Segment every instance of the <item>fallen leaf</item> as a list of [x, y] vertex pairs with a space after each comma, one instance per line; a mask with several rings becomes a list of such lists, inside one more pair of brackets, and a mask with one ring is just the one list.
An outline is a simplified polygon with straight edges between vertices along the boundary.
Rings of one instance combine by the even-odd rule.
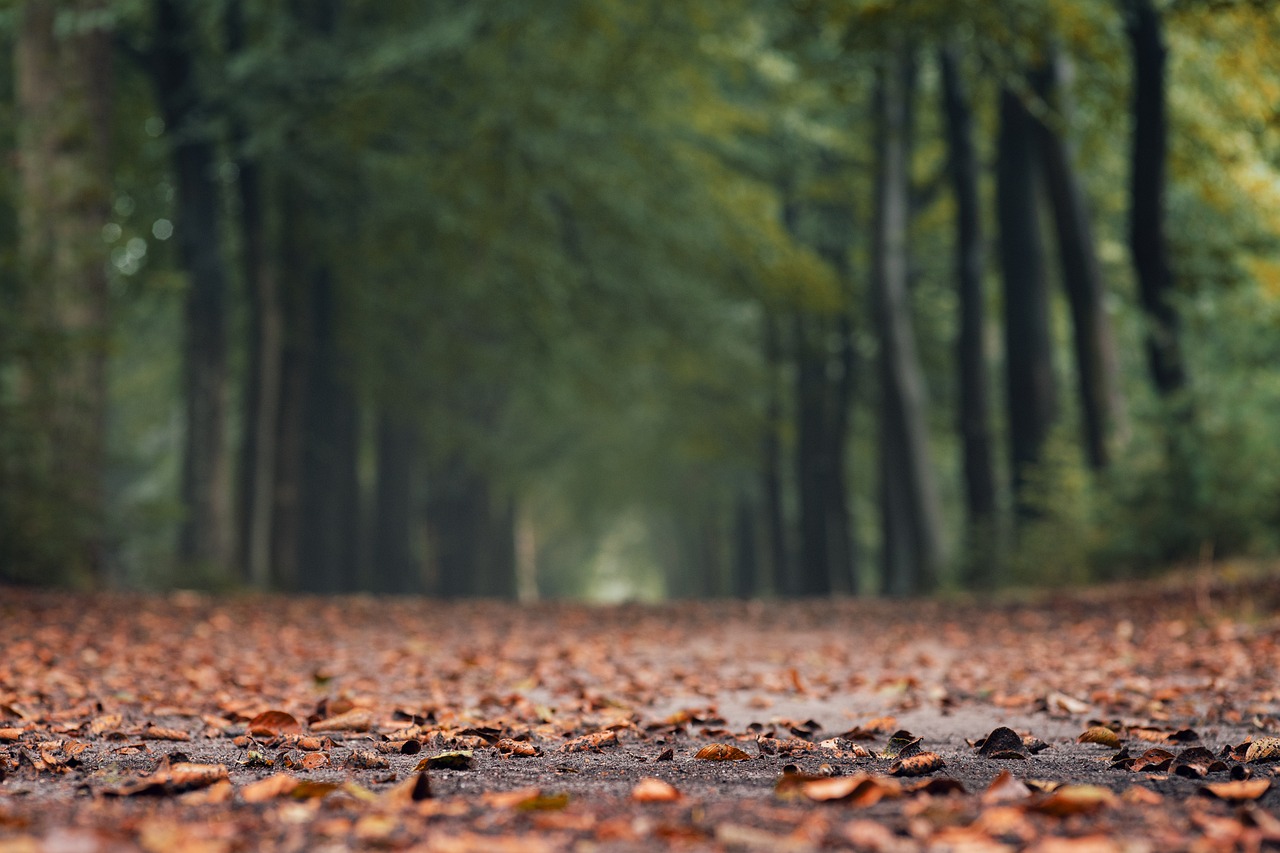
[[549, 794], [539, 794], [518, 803], [516, 808], [522, 811], [543, 811], [564, 809], [569, 805], [570, 797], [568, 793]]
[[533, 757], [541, 754], [539, 749], [534, 745], [529, 743], [508, 738], [505, 738], [498, 741], [495, 745], [499, 752], [503, 754], [525, 757]]
[[562, 745], [560, 751], [566, 753], [589, 752], [600, 752], [606, 747], [613, 747], [619, 744], [617, 732], [612, 729], [580, 736]]
[[1028, 807], [1034, 811], [1059, 817], [1091, 813], [1115, 802], [1117, 797], [1109, 788], [1093, 785], [1063, 785], [1046, 798]]
[[369, 731], [372, 727], [372, 714], [369, 710], [362, 708], [355, 708], [317, 721], [311, 725], [311, 730], [317, 732], [340, 731]]
[[923, 739], [903, 730], [899, 730], [892, 735], [881, 755], [885, 758], [905, 758], [922, 751], [921, 743]]
[[474, 755], [472, 751], [451, 751], [437, 754], [420, 760], [414, 769], [416, 773], [431, 769], [467, 770], [471, 769]]
[[668, 802], [677, 800], [681, 798], [680, 792], [671, 784], [662, 780], [651, 777], [644, 777], [632, 789], [630, 796], [633, 801], [650, 803], [655, 802]]
[[177, 741], [190, 741], [190, 734], [184, 731], [170, 728], [166, 728], [154, 726], [149, 726], [140, 733], [142, 738], [150, 740]]
[[1077, 743], [1092, 743], [1114, 748], [1120, 748], [1121, 742], [1117, 734], [1110, 728], [1106, 726], [1093, 726], [1078, 736]]
[[1236, 802], [1256, 800], [1270, 789], [1271, 783], [1269, 779], [1252, 779], [1208, 784], [1201, 788], [1201, 793], [1223, 800]]
[[890, 766], [890, 774], [896, 776], [916, 776], [925, 775], [942, 769], [945, 765], [941, 756], [933, 752], [921, 752], [897, 760]]
[[1211, 773], [1228, 771], [1228, 766], [1207, 749], [1203, 747], [1193, 747], [1182, 751], [1172, 761], [1170, 769], [1175, 774], [1190, 778], [1202, 778]]
[[[857, 774], [853, 776], [803, 780], [798, 786], [799, 792], [808, 799], [817, 802], [826, 802], [839, 801], [862, 807], [870, 806], [884, 799], [901, 796], [902, 788], [896, 781], [867, 774]], [[787, 780], [785, 776], [779, 782], [778, 789], [782, 789]]]
[[711, 744], [699, 750], [694, 756], [696, 760], [713, 761], [727, 761], [748, 760], [752, 757], [737, 746], [725, 744]]
[[1008, 727], [999, 727], [994, 730], [981, 741], [979, 747], [979, 756], [991, 759], [1026, 759], [1025, 746], [1022, 737]]
[[267, 710], [253, 717], [247, 725], [247, 731], [250, 735], [263, 736], [274, 736], [282, 734], [296, 734], [302, 731], [301, 724], [294, 716], [286, 712], [278, 710]]
[[1029, 798], [1032, 794], [1031, 789], [1023, 782], [1015, 777], [1007, 770], [1003, 770], [991, 783], [981, 797], [981, 801], [985, 804], [992, 804], [1023, 800]]
[[385, 769], [390, 767], [389, 760], [385, 757], [369, 750], [357, 749], [351, 752], [344, 763], [347, 768], [360, 770], [379, 769]]
[[1248, 763], [1264, 763], [1280, 760], [1280, 737], [1269, 736], [1260, 738], [1250, 743], [1245, 753], [1244, 760]]
[[239, 792], [242, 799], [246, 802], [255, 803], [267, 801], [293, 792], [299, 786], [299, 779], [283, 772], [257, 781], [243, 787]]

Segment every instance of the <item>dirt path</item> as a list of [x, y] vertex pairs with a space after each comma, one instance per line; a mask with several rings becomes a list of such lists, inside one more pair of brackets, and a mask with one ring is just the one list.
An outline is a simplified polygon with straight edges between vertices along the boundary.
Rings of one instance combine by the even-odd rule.
[[[655, 849], [1248, 849], [1280, 844], [1280, 789], [1273, 785], [1269, 738], [1280, 734], [1280, 581], [1259, 578], [1235, 583], [1114, 588], [1016, 606], [945, 602], [704, 603], [602, 608], [549, 604], [524, 609], [497, 603], [288, 598], [82, 597], [0, 589], [0, 852], [26, 850]], [[699, 760], [698, 751], [715, 744], [740, 749], [744, 760]], [[974, 745], [1002, 726], [1014, 730], [1013, 740], [980, 753]], [[1091, 727], [1100, 743], [1076, 742]]]

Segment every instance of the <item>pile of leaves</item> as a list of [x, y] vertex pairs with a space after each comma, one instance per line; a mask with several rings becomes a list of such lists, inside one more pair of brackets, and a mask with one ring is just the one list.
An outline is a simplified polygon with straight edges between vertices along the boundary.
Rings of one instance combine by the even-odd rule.
[[333, 848], [459, 850], [838, 849], [1232, 850], [1279, 845], [1280, 673], [1280, 581], [1257, 578], [1235, 586], [1196, 581], [1181, 586], [1109, 588], [1038, 603], [824, 601], [678, 604], [610, 607], [338, 598], [77, 595], [0, 589], [0, 850], [293, 850]]

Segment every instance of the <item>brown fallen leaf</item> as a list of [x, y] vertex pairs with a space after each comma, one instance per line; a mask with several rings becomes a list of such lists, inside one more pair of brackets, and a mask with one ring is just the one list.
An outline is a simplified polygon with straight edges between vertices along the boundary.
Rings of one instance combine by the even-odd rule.
[[495, 745], [499, 752], [506, 755], [511, 755], [525, 757], [533, 757], [541, 754], [539, 749], [535, 746], [527, 742], [515, 740], [510, 738], [502, 738]]
[[569, 741], [559, 748], [560, 752], [568, 753], [589, 752], [600, 752], [606, 747], [613, 747], [619, 745], [617, 732], [612, 729], [584, 735]]
[[[861, 807], [870, 806], [884, 799], [901, 796], [902, 792], [901, 786], [894, 780], [862, 773], [851, 776], [820, 779], [807, 779], [799, 783], [798, 790], [805, 798], [817, 802], [831, 802], [838, 801]], [[787, 780], [785, 776], [779, 782], [778, 788], [781, 793]]]
[[369, 750], [357, 749], [352, 751], [345, 761], [344, 766], [350, 769], [364, 770], [375, 769], [386, 769], [390, 767], [390, 762], [386, 757]]
[[421, 802], [432, 797], [432, 793], [428, 774], [424, 772], [418, 772], [408, 779], [392, 788], [383, 795], [383, 801], [388, 803], [404, 805]]
[[299, 721], [292, 715], [286, 712], [278, 710], [267, 710], [253, 717], [247, 725], [247, 731], [250, 735], [259, 736], [274, 736], [282, 734], [298, 734], [303, 730]]
[[941, 756], [933, 752], [922, 752], [899, 759], [890, 766], [890, 773], [894, 776], [920, 776], [935, 772], [946, 766]]
[[1059, 817], [1091, 813], [1114, 803], [1118, 799], [1110, 789], [1093, 785], [1063, 785], [1046, 798], [1027, 807], [1033, 811]]
[[249, 784], [240, 789], [240, 796], [245, 802], [254, 803], [264, 802], [293, 792], [299, 786], [299, 780], [294, 776], [284, 773], [279, 773]]
[[737, 746], [725, 744], [712, 744], [700, 749], [693, 757], [698, 760], [709, 761], [727, 761], [748, 760], [752, 757]]
[[669, 783], [653, 777], [644, 777], [632, 789], [630, 797], [633, 801], [649, 803], [656, 802], [670, 802], [682, 798], [679, 790]]
[[330, 762], [329, 757], [326, 753], [320, 752], [311, 752], [305, 754], [299, 759], [298, 764], [302, 769], [309, 770], [313, 770], [328, 766]]
[[1199, 779], [1211, 773], [1228, 771], [1228, 766], [1205, 747], [1193, 747], [1182, 751], [1173, 760], [1170, 767], [1171, 772], [1181, 776]]
[[1008, 727], [998, 727], [979, 742], [979, 755], [985, 758], [998, 760], [1019, 759], [1026, 759], [1026, 747], [1021, 736]]
[[881, 756], [885, 758], [905, 758], [923, 751], [921, 746], [922, 738], [915, 736], [906, 730], [900, 730], [892, 734]]
[[1257, 800], [1271, 788], [1270, 779], [1261, 778], [1208, 784], [1201, 788], [1201, 793], [1218, 799], [1236, 802]]
[[190, 741], [190, 734], [184, 731], [176, 729], [153, 726], [149, 726], [141, 732], [141, 737], [148, 740], [179, 741]]
[[1118, 749], [1121, 745], [1120, 737], [1108, 726], [1093, 726], [1078, 736], [1077, 743], [1092, 743]]
[[1003, 770], [981, 795], [982, 804], [992, 804], [1029, 799], [1033, 791], [1023, 782], [1015, 777], [1007, 770]]
[[8, 728], [0, 728], [0, 741], [9, 742], [16, 742], [21, 738], [25, 731], [25, 729], [12, 727]]
[[359, 708], [355, 708], [317, 721], [311, 725], [311, 729], [316, 732], [339, 731], [368, 731], [372, 728], [373, 716], [369, 709]]
[[1280, 737], [1267, 736], [1259, 738], [1249, 744], [1244, 756], [1245, 763], [1265, 763], [1280, 760]]
[[1124, 802], [1137, 805], [1157, 805], [1163, 801], [1163, 796], [1157, 792], [1140, 785], [1134, 785], [1125, 790], [1121, 797]]

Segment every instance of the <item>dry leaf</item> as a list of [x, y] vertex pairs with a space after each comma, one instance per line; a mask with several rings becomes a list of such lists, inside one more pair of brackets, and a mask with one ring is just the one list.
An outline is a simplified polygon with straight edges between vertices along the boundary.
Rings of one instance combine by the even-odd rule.
[[1007, 770], [1003, 770], [991, 783], [981, 797], [983, 804], [991, 804], [1023, 800], [1029, 798], [1032, 794], [1031, 789], [1023, 782], [1015, 777]]
[[1029, 808], [1035, 811], [1059, 817], [1091, 813], [1115, 802], [1117, 797], [1110, 789], [1093, 785], [1063, 785], [1045, 799], [1033, 804]]
[[562, 745], [559, 750], [565, 753], [588, 752], [600, 752], [603, 748], [617, 746], [619, 743], [616, 730], [606, 730], [581, 736]]
[[498, 741], [495, 745], [499, 752], [504, 754], [525, 757], [533, 757], [541, 754], [539, 749], [534, 745], [529, 743], [508, 738], [505, 738]]
[[299, 786], [299, 779], [283, 772], [252, 783], [240, 789], [240, 796], [246, 802], [255, 803], [267, 801], [292, 792]]
[[1259, 738], [1248, 745], [1244, 758], [1247, 763], [1264, 763], [1280, 760], [1280, 737], [1267, 736]]
[[921, 752], [895, 761], [890, 768], [890, 773], [895, 776], [916, 776], [925, 775], [942, 769], [945, 765], [941, 756], [933, 752]]
[[140, 735], [145, 739], [152, 740], [175, 741], [190, 741], [190, 734], [181, 730], [152, 726], [148, 726]]
[[1208, 784], [1201, 789], [1201, 793], [1223, 800], [1236, 802], [1256, 800], [1270, 789], [1271, 783], [1269, 779], [1260, 778]]
[[751, 756], [737, 746], [725, 744], [711, 744], [699, 750], [694, 756], [696, 760], [713, 761], [726, 761], [749, 760]]
[[638, 802], [668, 802], [677, 800], [681, 798], [680, 792], [672, 785], [662, 780], [651, 777], [644, 777], [633, 788], [630, 795], [631, 799]]
[[1026, 759], [1024, 742], [1022, 737], [1008, 727], [999, 727], [994, 730], [981, 741], [979, 747], [979, 755], [991, 759]]
[[836, 777], [805, 781], [800, 784], [800, 791], [806, 798], [818, 802], [843, 801], [855, 806], [864, 807], [870, 806], [884, 799], [901, 796], [902, 792], [901, 786], [894, 780], [863, 774], [857, 774], [849, 777]]
[[1106, 726], [1095, 726], [1088, 729], [1077, 737], [1077, 743], [1092, 743], [1114, 748], [1120, 748], [1121, 742], [1117, 734], [1110, 728]]
[[278, 710], [267, 710], [252, 718], [247, 725], [247, 731], [250, 735], [261, 736], [274, 736], [282, 734], [296, 734], [302, 732], [302, 726], [294, 716], [286, 712]]
[[386, 769], [390, 767], [389, 760], [385, 757], [369, 750], [356, 749], [351, 752], [344, 763], [347, 768], [360, 770], [379, 769]]
[[473, 763], [473, 753], [469, 751], [451, 751], [437, 754], [420, 760], [414, 769], [416, 773], [431, 769], [470, 770]]
[[372, 727], [373, 716], [369, 710], [361, 708], [355, 708], [318, 721], [311, 725], [311, 729], [316, 732], [339, 731], [369, 731]]

